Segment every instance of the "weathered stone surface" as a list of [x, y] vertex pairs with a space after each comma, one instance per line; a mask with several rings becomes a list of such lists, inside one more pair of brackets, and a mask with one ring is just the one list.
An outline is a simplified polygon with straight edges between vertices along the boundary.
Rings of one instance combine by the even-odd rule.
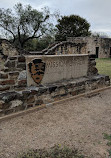
[[37, 106], [43, 104], [43, 100], [37, 100], [35, 104], [35, 106]]
[[18, 77], [18, 80], [26, 80], [27, 78], [26, 70], [22, 71], [21, 71]]
[[33, 104], [29, 104], [28, 103], [27, 108], [30, 108], [34, 106]]
[[6, 40], [2, 40], [2, 44], [1, 42], [3, 54], [10, 57], [18, 55], [18, 52], [14, 46], [15, 45], [13, 45], [7, 41]]
[[31, 93], [31, 91], [25, 90], [26, 91], [22, 91], [22, 95], [24, 100], [28, 98]]
[[19, 56], [18, 58], [18, 62], [25, 62], [25, 56]]
[[20, 100], [14, 100], [10, 102], [11, 104], [10, 108], [14, 108], [22, 105], [24, 103]]
[[4, 103], [1, 108], [3, 110], [9, 109], [11, 105], [11, 103]]
[[15, 56], [11, 57], [9, 57], [9, 60], [17, 60], [17, 56], [13, 57]]
[[55, 91], [57, 87], [56, 85], [52, 85], [50, 86], [49, 87], [49, 92], [51, 93]]
[[98, 71], [96, 67], [96, 63], [94, 58], [90, 58], [90, 55], [89, 57], [88, 70], [87, 75], [89, 76], [98, 75]]
[[26, 102], [29, 104], [30, 103], [34, 103], [35, 101], [35, 100], [34, 96], [29, 96], [31, 97], [28, 97]]
[[110, 80], [109, 76], [105, 76], [105, 81], [110, 81]]
[[2, 73], [1, 71], [0, 75], [0, 79], [7, 79], [8, 78], [8, 74], [6, 73]]
[[0, 117], [2, 117], [6, 114], [4, 114], [4, 110], [0, 110]]
[[17, 79], [17, 78], [19, 74], [19, 72], [15, 71], [9, 73], [10, 79]]
[[14, 112], [14, 109], [8, 109], [3, 112], [5, 113], [3, 114], [8, 115]]
[[1, 99], [6, 103], [7, 103], [15, 99], [19, 99], [20, 98], [20, 94], [16, 92], [8, 92], [0, 94], [0, 99]]
[[7, 72], [11, 71], [10, 70], [9, 68], [4, 66], [4, 70], [3, 68], [2, 71]]
[[23, 70], [26, 70], [26, 64], [24, 63], [18, 63], [17, 66], [17, 68], [19, 68]]
[[4, 81], [0, 81], [0, 85], [14, 85], [15, 83], [15, 81], [13, 80], [2, 80]]
[[1, 86], [0, 84], [0, 91], [5, 91], [10, 89], [10, 86], [3, 86], [5, 85]]
[[15, 68], [15, 61], [8, 60], [5, 64], [5, 66], [9, 68], [10, 69]]
[[[56, 45], [54, 49], [47, 50], [48, 53], [59, 54], [59, 56], [55, 55], [56, 56], [48, 56], [49, 59], [47, 63], [46, 56], [36, 56], [38, 60], [36, 60], [35, 56], [29, 57], [27, 64], [27, 66], [30, 62], [30, 66], [26, 69], [31, 68], [27, 78], [35, 79], [34, 83], [29, 84], [34, 86], [27, 87], [27, 80], [26, 82], [27, 76], [26, 71], [25, 56], [17, 56], [16, 51], [12, 53], [13, 55], [11, 56], [11, 52], [14, 49], [10, 49], [8, 54], [8, 47], [0, 50], [0, 55], [0, 116], [1, 116], [25, 109], [43, 104], [48, 105], [53, 102], [64, 98], [69, 97], [93, 90], [99, 88], [105, 87], [110, 85], [110, 80], [108, 76], [99, 75], [95, 66], [96, 66], [95, 60], [91, 54], [91, 56], [87, 55], [74, 55], [73, 59], [73, 55], [62, 55], [64, 54], [69, 53], [73, 54], [77, 51], [79, 51], [79, 46], [70, 43], [68, 47], [67, 42]], [[36, 79], [40, 75], [42, 76], [40, 84], [35, 84]], [[32, 65], [33, 63], [33, 70], [31, 69]], [[60, 51], [62, 54], [60, 57]], [[63, 57], [67, 57], [67, 60]], [[37, 62], [37, 61], [39, 61], [39, 66]], [[82, 47], [81, 51], [84, 48]], [[36, 75], [37, 72], [37, 77]]]
[[65, 97], [73, 96], [76, 95], [87, 92], [94, 89], [101, 88], [108, 85], [109, 83], [109, 82], [108, 78], [106, 77], [107, 82], [106, 80], [105, 82], [105, 76], [101, 75], [97, 75], [95, 76], [85, 77], [76, 79], [72, 79], [68, 81], [60, 82], [55, 84], [44, 86], [39, 87], [35, 87], [25, 88], [27, 89], [18, 93], [16, 92], [9, 92], [0, 94], [1, 108], [1, 110], [5, 110], [0, 114], [1, 117], [3, 113], [4, 114], [10, 114], [10, 113], [26, 109], [26, 108], [30, 108], [34, 106], [38, 106], [39, 105], [53, 103], [51, 102], [56, 101], [64, 98]]
[[64, 88], [60, 88], [59, 93], [62, 97], [64, 94], [65, 96], [66, 92], [65, 86]]
[[[40, 82], [39, 84], [46, 85], [44, 84], [49, 84], [64, 80], [69, 80], [72, 78], [76, 78], [80, 77], [87, 76], [88, 66], [88, 55], [64, 55], [60, 56], [58, 55], [50, 56], [52, 55], [49, 55], [45, 56], [28, 56], [26, 60], [27, 60], [27, 82], [28, 86], [37, 86], [38, 84], [38, 79]], [[35, 69], [34, 66], [34, 62], [37, 60], [43, 61], [39, 63], [35, 63]], [[33, 74], [34, 77], [35, 75], [35, 79], [34, 80], [31, 74]], [[46, 63], [44, 64], [46, 65], [42, 65], [43, 67], [41, 67], [41, 64]], [[40, 80], [41, 78], [41, 74], [42, 76], [42, 80]], [[45, 68], [43, 68], [44, 66], [45, 66]], [[37, 82], [35, 80], [36, 78]], [[33, 65], [32, 63], [33, 60]], [[44, 73], [43, 71], [44, 69]]]
[[22, 87], [26, 87], [27, 83], [27, 80], [21, 80], [19, 81], [18, 82], [18, 86]]
[[5, 103], [4, 101], [0, 100], [0, 109], [3, 109], [3, 107]]
[[66, 40], [69, 42], [72, 42], [76, 44], [81, 44], [79, 43], [83, 44], [81, 43], [86, 43], [85, 49], [83, 49], [84, 54], [92, 54], [96, 56], [96, 57], [103, 58], [107, 58], [111, 57], [110, 52], [111, 42], [111, 38], [107, 38], [95, 37], [70, 37]]

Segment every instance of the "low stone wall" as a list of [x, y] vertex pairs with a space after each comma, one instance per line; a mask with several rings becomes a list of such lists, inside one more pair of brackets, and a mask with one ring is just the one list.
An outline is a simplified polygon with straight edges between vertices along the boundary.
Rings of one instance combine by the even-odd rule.
[[[49, 56], [51, 55], [45, 56], [35, 56], [29, 57], [20, 52], [15, 48], [5, 41], [3, 39], [2, 43], [0, 40], [0, 117], [15, 112], [26, 109], [43, 104], [45, 105], [58, 100], [90, 91], [96, 89], [108, 86], [110, 85], [110, 80], [108, 76], [102, 76], [98, 74], [96, 67], [96, 63], [94, 58], [90, 55], [69, 55], [69, 57], [66, 55], [60, 56]], [[39, 65], [35, 63], [39, 58]], [[36, 73], [41, 76], [36, 76]], [[27, 73], [26, 70], [26, 64], [27, 66]], [[56, 74], [54, 77], [54, 72]], [[27, 62], [26, 60], [27, 57]], [[46, 63], [46, 68], [45, 66]]]
[[24, 90], [20, 91], [17, 92], [17, 91], [4, 92], [0, 94], [0, 117], [2, 117], [5, 115], [22, 110], [25, 110], [32, 107], [44, 104], [47, 105], [52, 102], [57, 101], [61, 99], [73, 96], [90, 91], [96, 89], [111, 85], [110, 84], [110, 82], [109, 77], [105, 76], [97, 75], [96, 76], [90, 77], [86, 77], [74, 79], [68, 81], [64, 81], [53, 84], [49, 84], [46, 86], [40, 86], [38, 87], [32, 86], [28, 88], [24, 88]]

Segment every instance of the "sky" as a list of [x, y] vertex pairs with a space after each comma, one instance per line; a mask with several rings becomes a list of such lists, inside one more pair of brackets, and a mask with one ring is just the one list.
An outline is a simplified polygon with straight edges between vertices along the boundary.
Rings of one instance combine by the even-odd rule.
[[75, 14], [80, 16], [86, 19], [91, 25], [91, 31], [94, 32], [102, 32], [110, 36], [111, 37], [111, 0], [0, 0], [0, 8], [6, 8], [4, 9], [10, 8], [12, 9], [14, 5], [20, 2], [24, 5], [30, 4], [33, 8], [38, 9], [40, 9], [46, 6], [48, 6], [52, 12], [57, 11], [59, 11], [62, 16], [67, 15]]

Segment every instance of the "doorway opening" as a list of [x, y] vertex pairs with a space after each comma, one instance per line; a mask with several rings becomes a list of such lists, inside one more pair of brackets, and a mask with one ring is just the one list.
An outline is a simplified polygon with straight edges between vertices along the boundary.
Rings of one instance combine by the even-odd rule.
[[111, 46], [110, 48], [110, 59], [111, 57]]
[[98, 58], [99, 54], [99, 47], [96, 47], [96, 58]]

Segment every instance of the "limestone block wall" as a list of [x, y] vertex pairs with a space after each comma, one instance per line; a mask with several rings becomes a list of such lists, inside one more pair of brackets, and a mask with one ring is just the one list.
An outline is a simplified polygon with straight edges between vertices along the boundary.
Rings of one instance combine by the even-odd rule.
[[86, 43], [86, 54], [96, 54], [96, 50], [98, 46], [98, 57], [101, 58], [107, 58], [111, 57], [111, 40], [110, 38], [106, 38], [92, 37], [71, 37], [67, 39], [67, 41], [72, 42], [77, 44], [80, 43]]
[[26, 69], [25, 56], [23, 56], [17, 55], [19, 56], [7, 57], [7, 58], [4, 62], [4, 68], [1, 69], [0, 74], [0, 92], [8, 90], [18, 90], [24, 87], [26, 87], [27, 83], [26, 78]]
[[20, 55], [20, 54], [16, 48], [8, 42], [5, 40], [1, 40], [0, 43], [0, 93], [4, 92], [5, 91], [17, 90], [18, 88], [18, 90], [24, 87], [26, 87], [27, 84], [26, 79], [26, 68], [25, 57], [24, 55]]
[[83, 43], [75, 43], [71, 41], [65, 41], [55, 44], [48, 48], [42, 51], [42, 54], [47, 55], [61, 55], [64, 54], [62, 55], [67, 54], [86, 54], [86, 43], [82, 42]]
[[[110, 84], [110, 80], [108, 76], [103, 76], [99, 75], [97, 70], [95, 66], [95, 59], [91, 56], [87, 56], [87, 74], [84, 75], [86, 76], [78, 76], [78, 78], [72, 78], [52, 83], [45, 84], [45, 85], [40, 84], [27, 87], [27, 78], [28, 76], [26, 72], [26, 55], [20, 52], [6, 41], [2, 41], [0, 44], [0, 117], [22, 110], [25, 110], [32, 107], [41, 105], [43, 104], [47, 106], [48, 104], [61, 99], [72, 96], [87, 92], [87, 91], [111, 85]], [[44, 65], [45, 64], [40, 61], [41, 72], [43, 72]], [[55, 63], [52, 67], [58, 65], [54, 65], [58, 63]], [[49, 76], [50, 79], [53, 76]]]
[[95, 89], [101, 88], [107, 86], [109, 86], [110, 82], [109, 77], [107, 76], [96, 75], [95, 77], [94, 75], [90, 78], [84, 77], [76, 79], [60, 82], [45, 86], [41, 86], [37, 87], [35, 86], [27, 88], [22, 89], [24, 90], [18, 91], [14, 91], [16, 90], [10, 91], [5, 91], [2, 93], [0, 93], [0, 117], [2, 117], [5, 115], [7, 115], [18, 111], [25, 110], [32, 107], [43, 105], [47, 106], [51, 103], [57, 101], [61, 99], [66, 98], [77, 95], [83, 93], [88, 92]]

